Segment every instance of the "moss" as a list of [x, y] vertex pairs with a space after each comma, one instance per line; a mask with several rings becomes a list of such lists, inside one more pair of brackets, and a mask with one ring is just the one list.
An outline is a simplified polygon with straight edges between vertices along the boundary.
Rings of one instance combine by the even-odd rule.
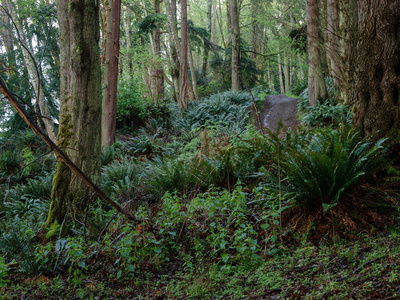
[[54, 237], [59, 235], [61, 227], [57, 221], [53, 221], [55, 222], [51, 224], [50, 225], [47, 229], [46, 238], [47, 240], [51, 240]]
[[389, 166], [387, 170], [387, 174], [390, 176], [400, 176], [400, 171], [396, 169], [392, 166]]
[[65, 146], [69, 145], [68, 141], [70, 141], [73, 136], [73, 129], [72, 118], [70, 114], [64, 114], [60, 115], [60, 117], [61, 122], [59, 128], [59, 130], [57, 138], [60, 146]]

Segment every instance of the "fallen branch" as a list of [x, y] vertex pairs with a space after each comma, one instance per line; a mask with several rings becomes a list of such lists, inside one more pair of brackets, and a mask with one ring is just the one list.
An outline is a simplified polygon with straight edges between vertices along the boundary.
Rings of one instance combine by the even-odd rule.
[[388, 254], [387, 254], [385, 255], [384, 255], [375, 259], [369, 261], [365, 263], [350, 273], [346, 276], [339, 278], [334, 281], [339, 282], [358, 272], [363, 268], [368, 265], [373, 263], [374, 262], [384, 258], [388, 256]]
[[137, 219], [123, 209], [115, 202], [109, 197], [89, 178], [83, 173], [57, 145], [38, 127], [20, 103], [16, 99], [11, 91], [7, 87], [2, 78], [0, 76], [0, 90], [8, 100], [13, 107], [24, 120], [32, 130], [44, 140], [46, 144], [50, 147], [57, 157], [61, 159], [70, 169], [73, 172], [85, 182], [89, 187], [118, 211], [122, 213], [126, 216], [131, 220], [135, 220]]

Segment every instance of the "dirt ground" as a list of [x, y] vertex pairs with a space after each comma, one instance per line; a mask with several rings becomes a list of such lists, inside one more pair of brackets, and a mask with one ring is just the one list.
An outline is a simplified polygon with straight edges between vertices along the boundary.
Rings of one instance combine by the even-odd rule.
[[297, 116], [297, 108], [298, 98], [291, 98], [284, 95], [277, 95], [275, 96], [266, 96], [266, 97], [263, 103], [263, 108], [260, 115], [261, 122], [264, 128], [268, 128], [275, 132], [278, 127], [279, 121], [282, 120], [282, 123], [285, 127], [292, 128], [296, 127], [299, 123]]

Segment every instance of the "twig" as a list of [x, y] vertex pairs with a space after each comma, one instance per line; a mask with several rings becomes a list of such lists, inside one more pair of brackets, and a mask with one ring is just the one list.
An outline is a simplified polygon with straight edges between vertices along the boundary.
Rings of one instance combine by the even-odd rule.
[[354, 274], [358, 272], [363, 268], [368, 265], [372, 263], [388, 256], [388, 254], [384, 255], [375, 259], [369, 261], [365, 263], [347, 275], [338, 279], [334, 280], [337, 282], [339, 282], [343, 280], [348, 278], [349, 276]]

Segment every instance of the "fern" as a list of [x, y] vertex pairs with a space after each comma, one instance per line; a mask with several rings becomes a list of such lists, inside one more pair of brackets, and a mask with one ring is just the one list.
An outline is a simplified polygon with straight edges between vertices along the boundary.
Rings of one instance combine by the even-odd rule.
[[[386, 150], [384, 138], [373, 145], [368, 138], [361, 139], [357, 131], [345, 129], [341, 130], [321, 129], [322, 130], [309, 131], [299, 144], [288, 143], [282, 147], [275, 157], [275, 171], [280, 167], [284, 179], [282, 187], [288, 197], [292, 199], [296, 205], [303, 206], [309, 209], [314, 209], [322, 206], [325, 213], [336, 205], [344, 191], [357, 183], [363, 178], [371, 174], [383, 161], [383, 155]], [[277, 182], [277, 171], [268, 175], [272, 182]]]

